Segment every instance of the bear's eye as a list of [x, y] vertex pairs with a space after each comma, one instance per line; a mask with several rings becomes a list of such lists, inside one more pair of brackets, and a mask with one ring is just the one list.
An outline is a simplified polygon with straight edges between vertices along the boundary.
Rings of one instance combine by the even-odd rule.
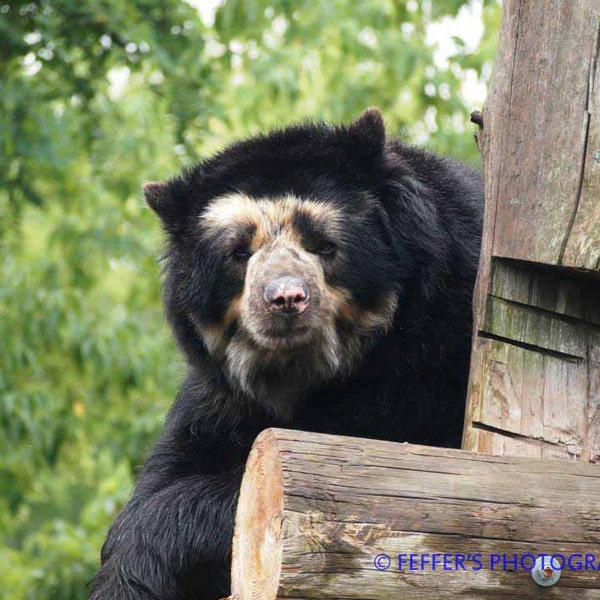
[[328, 241], [324, 241], [319, 244], [315, 250], [316, 253], [323, 257], [332, 258], [335, 254], [337, 250], [336, 245], [332, 242]]
[[249, 248], [245, 246], [239, 246], [232, 251], [232, 255], [235, 260], [239, 262], [244, 262], [248, 260], [252, 254]]

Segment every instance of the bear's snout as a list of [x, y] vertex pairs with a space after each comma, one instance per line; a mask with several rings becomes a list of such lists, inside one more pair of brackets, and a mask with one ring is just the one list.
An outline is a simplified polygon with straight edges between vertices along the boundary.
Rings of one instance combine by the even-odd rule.
[[284, 316], [291, 316], [303, 313], [308, 307], [310, 300], [310, 295], [309, 288], [306, 282], [299, 277], [289, 276], [284, 276], [272, 280], [264, 286], [263, 298], [269, 311], [273, 314]]

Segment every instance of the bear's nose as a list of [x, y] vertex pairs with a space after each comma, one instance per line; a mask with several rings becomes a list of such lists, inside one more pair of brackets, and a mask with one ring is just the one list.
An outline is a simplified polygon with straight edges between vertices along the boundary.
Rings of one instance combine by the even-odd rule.
[[285, 276], [273, 280], [264, 286], [264, 297], [268, 310], [274, 314], [287, 315], [292, 315], [299, 314], [305, 311], [309, 304], [309, 289], [307, 284], [300, 278], [291, 276]]

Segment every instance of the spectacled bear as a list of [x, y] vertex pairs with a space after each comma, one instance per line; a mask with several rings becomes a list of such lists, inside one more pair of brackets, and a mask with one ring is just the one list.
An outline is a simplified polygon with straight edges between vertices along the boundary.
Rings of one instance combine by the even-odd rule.
[[267, 426], [452, 447], [460, 446], [472, 327], [471, 300], [478, 260], [482, 223], [482, 180], [473, 169], [387, 138], [380, 112], [371, 108], [349, 125], [301, 124], [236, 143], [165, 183], [145, 184], [145, 199], [161, 219], [167, 238], [165, 297], [166, 314], [187, 363], [187, 373], [166, 421], [164, 432], [139, 475], [134, 495], [111, 527], [102, 551], [102, 565], [91, 586], [92, 600], [213, 600], [229, 594], [229, 568], [235, 506], [244, 466], [253, 439]]

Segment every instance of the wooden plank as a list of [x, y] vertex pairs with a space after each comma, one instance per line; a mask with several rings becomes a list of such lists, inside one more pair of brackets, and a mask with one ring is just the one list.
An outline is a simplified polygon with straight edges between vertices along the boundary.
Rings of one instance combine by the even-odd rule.
[[500, 48], [479, 138], [485, 169], [486, 203], [482, 251], [474, 301], [474, 333], [463, 445], [464, 449], [493, 454], [516, 454], [549, 459], [600, 461], [600, 361], [600, 279], [597, 262], [600, 251], [600, 164], [598, 55], [600, 51], [600, 1], [576, 0], [572, 2], [507, 0], [503, 4]]
[[[249, 459], [240, 494], [234, 538], [232, 579], [234, 600], [333, 599], [379, 600], [404, 597], [412, 600], [540, 598], [573, 599], [600, 598], [600, 571], [565, 569], [557, 586], [541, 590], [519, 562], [526, 553], [597, 554], [600, 562], [600, 519], [596, 508], [600, 491], [600, 469], [591, 465], [518, 458], [484, 456], [461, 451], [320, 434], [272, 429], [262, 433], [255, 443]], [[377, 570], [374, 557], [384, 553], [391, 559], [389, 569]], [[451, 568], [432, 568], [432, 555], [447, 558]], [[412, 569], [409, 562], [398, 563], [399, 554], [407, 561], [410, 554], [427, 562]], [[456, 555], [465, 555], [464, 569], [456, 566]], [[490, 568], [496, 554], [501, 562]], [[473, 558], [476, 554], [481, 561], [481, 569]], [[517, 567], [510, 562], [517, 556]]]
[[[590, 366], [585, 360], [576, 363], [561, 357], [533, 351], [504, 341], [480, 338], [478, 352], [485, 363], [484, 378], [477, 397], [472, 396], [468, 418], [470, 435], [465, 445], [484, 453], [498, 455], [502, 454], [554, 459], [600, 461], [600, 445], [597, 433], [590, 437], [589, 432], [595, 432], [600, 419], [598, 389], [598, 363], [593, 370], [594, 385], [590, 386]], [[570, 403], [564, 401], [576, 397], [577, 402]]]
[[492, 280], [491, 295], [518, 303], [528, 305], [600, 326], [600, 278], [592, 276], [584, 276], [580, 273], [572, 273], [567, 270], [541, 269], [536, 265], [498, 259], [494, 259], [492, 266], [493, 271]]
[[585, 359], [590, 336], [594, 335], [595, 331], [581, 322], [568, 320], [561, 316], [554, 313], [491, 296], [488, 303], [483, 331], [487, 333], [539, 348], [562, 354], [575, 359]]
[[510, 3], [518, 15], [518, 28], [511, 40], [515, 58], [510, 72], [506, 69], [499, 75], [510, 92], [507, 117], [503, 124], [511, 144], [501, 144], [501, 185], [498, 189], [496, 228], [493, 243], [493, 255], [547, 264], [561, 264], [565, 241], [571, 234], [573, 215], [581, 211], [576, 234], [570, 247], [583, 246], [577, 252], [570, 250], [570, 264], [576, 259], [587, 264], [599, 250], [588, 248], [593, 242], [586, 221], [597, 217], [597, 204], [591, 209], [589, 197], [580, 203], [582, 170], [584, 162], [589, 164], [588, 179], [595, 179], [596, 184], [586, 186], [586, 193], [593, 194], [597, 182], [598, 170], [592, 157], [587, 161], [589, 137], [589, 96], [590, 74], [593, 67], [600, 19], [600, 3], [595, 0], [548, 0], [536, 2], [522, 0]]

